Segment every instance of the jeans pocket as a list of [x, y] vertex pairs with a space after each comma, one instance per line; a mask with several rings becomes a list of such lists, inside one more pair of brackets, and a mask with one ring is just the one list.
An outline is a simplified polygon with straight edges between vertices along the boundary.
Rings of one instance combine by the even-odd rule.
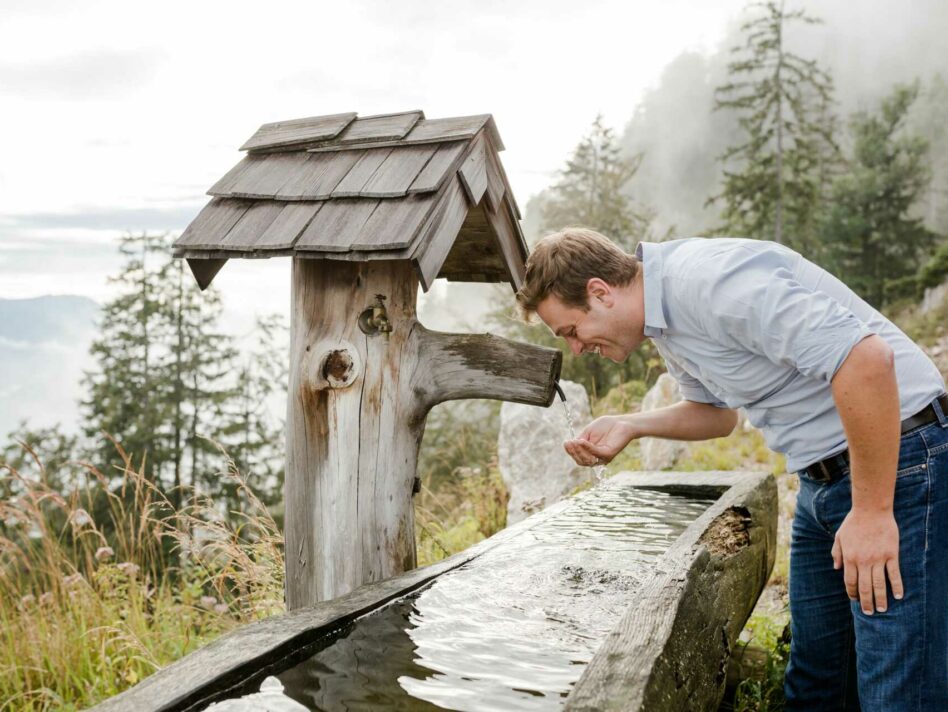
[[927, 468], [927, 463], [918, 463], [898, 470], [896, 474], [896, 479], [898, 480], [912, 477], [913, 475], [926, 474]]

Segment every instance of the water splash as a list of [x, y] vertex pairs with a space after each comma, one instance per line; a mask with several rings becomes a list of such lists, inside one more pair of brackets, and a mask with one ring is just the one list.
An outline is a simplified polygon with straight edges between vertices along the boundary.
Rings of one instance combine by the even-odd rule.
[[[576, 439], [574, 416], [564, 392], [558, 382], [554, 382], [554, 387], [562, 402], [565, 410], [567, 423], [571, 439]], [[603, 481], [604, 475], [605, 465], [600, 464], [593, 467], [597, 485]]]

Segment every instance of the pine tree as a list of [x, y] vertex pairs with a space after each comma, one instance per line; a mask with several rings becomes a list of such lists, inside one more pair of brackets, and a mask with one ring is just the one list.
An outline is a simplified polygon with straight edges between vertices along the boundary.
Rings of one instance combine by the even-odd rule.
[[846, 173], [835, 179], [832, 188], [830, 206], [823, 224], [822, 234], [834, 268], [858, 294], [878, 308], [887, 304], [887, 288], [896, 287], [898, 280], [912, 277], [922, 261], [930, 256], [936, 237], [912, 211], [926, 193], [930, 178], [926, 140], [904, 130], [909, 110], [918, 95], [918, 85], [897, 87], [882, 103], [878, 113], [856, 113], [850, 123], [853, 140], [853, 154]]
[[834, 123], [829, 111], [833, 92], [831, 77], [813, 61], [805, 59], [787, 50], [785, 34], [786, 26], [793, 21], [812, 24], [821, 22], [800, 10], [785, 11], [784, 0], [767, 0], [750, 5], [761, 13], [741, 26], [746, 43], [731, 50], [737, 57], [728, 65], [729, 81], [716, 89], [715, 110], [727, 109], [735, 111], [745, 136], [744, 142], [730, 148], [719, 158], [725, 166], [722, 191], [708, 202], [723, 201], [724, 228], [735, 234], [789, 244], [804, 251], [810, 251], [820, 202], [821, 173], [832, 163], [837, 152], [832, 134]]
[[159, 289], [159, 272], [154, 263], [164, 263], [167, 246], [165, 237], [143, 234], [139, 236], [126, 236], [121, 239], [120, 250], [127, 259], [122, 273], [109, 281], [118, 286], [119, 294], [103, 306], [99, 338], [92, 343], [91, 352], [97, 362], [98, 370], [86, 374], [85, 383], [88, 395], [81, 405], [85, 420], [84, 432], [96, 445], [92, 454], [94, 460], [107, 472], [107, 464], [115, 461], [115, 449], [102, 435], [115, 436], [123, 449], [138, 459], [145, 458], [144, 474], [154, 482], [168, 456], [168, 445], [162, 426], [167, 416], [160, 388], [160, 378], [155, 372], [159, 356], [155, 346], [163, 320]]
[[237, 354], [231, 338], [221, 333], [217, 326], [222, 308], [219, 294], [213, 288], [201, 293], [187, 273], [183, 260], [171, 260], [169, 239], [145, 234], [122, 238], [121, 249], [128, 259], [121, 274], [113, 280], [119, 287], [118, 295], [103, 306], [99, 337], [90, 347], [98, 368], [85, 376], [88, 396], [82, 403], [86, 424], [86, 435], [96, 444], [90, 457], [100, 468], [116, 461], [115, 448], [101, 434], [112, 435], [136, 463], [143, 461], [146, 476], [168, 494], [173, 506], [181, 505], [180, 491], [183, 485], [202, 485], [213, 492], [221, 478], [211, 477], [210, 458], [219, 459], [213, 440], [223, 426], [221, 414], [236, 395], [233, 367]]
[[[172, 503], [180, 506], [180, 488], [185, 484], [196, 485], [208, 457], [216, 457], [217, 448], [213, 441], [222, 427], [220, 413], [230, 399], [238, 397], [232, 371], [238, 355], [231, 338], [219, 331], [218, 324], [222, 309], [219, 292], [211, 288], [202, 293], [195, 284], [183, 260], [173, 260], [169, 258], [161, 270], [160, 277], [163, 286], [162, 313], [168, 338], [160, 368], [167, 406], [172, 476]], [[203, 483], [215, 485], [220, 479]], [[185, 483], [185, 472], [191, 476]], [[190, 454], [190, 463], [185, 462]]]
[[622, 189], [635, 174], [641, 161], [641, 155], [629, 160], [622, 157], [612, 130], [602, 125], [602, 116], [597, 116], [589, 132], [575, 149], [557, 183], [551, 187], [542, 205], [541, 225], [544, 232], [555, 231], [567, 226], [581, 226], [590, 228], [602, 233], [629, 250], [647, 233], [649, 220], [645, 212], [635, 208]]
[[[275, 500], [267, 495], [275, 495], [277, 500], [282, 492], [284, 455], [284, 421], [273, 417], [268, 407], [275, 397], [285, 394], [288, 378], [288, 366], [285, 354], [288, 346], [288, 328], [279, 314], [258, 318], [255, 325], [256, 343], [253, 350], [241, 358], [235, 370], [235, 383], [232, 397], [221, 403], [219, 436], [231, 459], [256, 493], [268, 504]], [[232, 501], [237, 495], [232, 488], [227, 494]]]

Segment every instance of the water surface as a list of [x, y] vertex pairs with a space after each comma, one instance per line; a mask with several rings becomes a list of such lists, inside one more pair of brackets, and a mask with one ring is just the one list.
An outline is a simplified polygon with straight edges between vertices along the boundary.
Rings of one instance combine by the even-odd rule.
[[363, 710], [548, 710], [560, 707], [591, 657], [625, 610], [635, 602], [636, 591], [654, 572], [655, 561], [714, 498], [688, 498], [659, 491], [605, 484], [576, 498], [570, 507], [459, 568], [441, 576], [424, 589], [373, 612], [314, 645], [314, 656], [279, 675], [287, 695], [312, 710], [331, 712]]

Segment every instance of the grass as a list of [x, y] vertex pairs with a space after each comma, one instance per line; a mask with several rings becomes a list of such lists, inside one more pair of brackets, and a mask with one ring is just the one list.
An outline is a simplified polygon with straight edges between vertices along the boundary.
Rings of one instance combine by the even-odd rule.
[[186, 492], [186, 504], [176, 512], [156, 487], [123, 454], [124, 468], [112, 478], [84, 464], [84, 484], [66, 497], [50, 488], [38, 458], [39, 477], [28, 477], [7, 465], [4, 475], [15, 494], [0, 505], [0, 709], [33, 710], [74, 710], [84, 708], [122, 691], [158, 669], [237, 626], [282, 610], [282, 537], [272, 518], [233, 468], [220, 475], [234, 479], [245, 506], [230, 519], [223, 517], [214, 502], [196, 492]]

